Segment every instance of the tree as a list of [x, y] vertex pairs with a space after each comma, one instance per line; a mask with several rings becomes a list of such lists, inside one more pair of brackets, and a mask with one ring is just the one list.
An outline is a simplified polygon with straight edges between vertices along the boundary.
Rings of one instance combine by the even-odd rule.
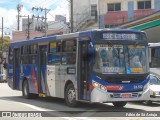
[[0, 64], [2, 64], [4, 60], [3, 52], [4, 54], [4, 52], [8, 52], [8, 45], [10, 42], [10, 38], [6, 37], [3, 38], [3, 43], [2, 41], [2, 37], [0, 37]]

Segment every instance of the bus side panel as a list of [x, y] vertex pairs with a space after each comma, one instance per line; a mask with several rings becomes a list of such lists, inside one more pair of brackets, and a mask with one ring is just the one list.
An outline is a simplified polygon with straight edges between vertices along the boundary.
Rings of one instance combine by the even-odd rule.
[[15, 84], [15, 89], [19, 90], [19, 86], [20, 76], [20, 66], [16, 66], [15, 73], [15, 81], [16, 79]]
[[37, 68], [38, 69], [37, 65], [32, 65], [31, 68], [31, 77], [30, 84], [31, 88], [30, 91], [31, 93], [35, 93], [38, 94], [38, 78], [37, 80], [38, 76], [37, 78], [38, 74]]
[[75, 90], [77, 90], [77, 80], [76, 73], [76, 69], [75, 65], [62, 65], [59, 72], [60, 76], [60, 82], [61, 92], [60, 90], [62, 99], [64, 96], [64, 91], [66, 90], [64, 90], [66, 83], [68, 80], [72, 82], [74, 86]]
[[40, 69], [41, 75], [41, 82], [40, 91], [43, 93], [47, 93], [48, 89], [47, 83], [46, 80], [46, 65], [41, 65]]
[[[29, 85], [29, 92], [32, 93], [38, 94], [38, 89], [37, 74], [37, 66], [35, 65], [23, 65], [22, 68], [23, 70], [21, 71], [25, 71], [23, 73], [23, 77], [26, 77], [28, 81]], [[20, 84], [22, 84], [22, 81], [20, 81]]]
[[67, 81], [71, 81], [73, 84], [76, 90], [77, 90], [77, 83], [75, 73], [76, 75], [76, 69], [75, 65], [60, 65], [62, 66], [54, 65], [47, 65], [47, 95], [54, 97], [64, 98], [64, 91], [65, 85]]
[[13, 89], [13, 65], [8, 64], [8, 83], [9, 87]]

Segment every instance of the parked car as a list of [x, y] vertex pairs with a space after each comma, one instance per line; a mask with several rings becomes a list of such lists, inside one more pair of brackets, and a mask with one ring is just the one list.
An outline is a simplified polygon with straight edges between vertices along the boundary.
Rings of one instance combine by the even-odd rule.
[[149, 100], [145, 101], [144, 100], [144, 104], [150, 105], [148, 104], [150, 104], [154, 101], [160, 101], [160, 78], [158, 76], [151, 74], [150, 75], [150, 79], [149, 83], [150, 81], [149, 86], [150, 92], [150, 96]]

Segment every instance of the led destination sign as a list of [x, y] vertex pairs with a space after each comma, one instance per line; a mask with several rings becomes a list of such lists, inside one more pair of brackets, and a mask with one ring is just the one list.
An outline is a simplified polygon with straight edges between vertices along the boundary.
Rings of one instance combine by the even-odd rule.
[[124, 33], [120, 34], [122, 33], [103, 33], [103, 39], [107, 39], [116, 40], [137, 40], [138, 39], [136, 34], [132, 33], [134, 34]]
[[144, 35], [140, 33], [130, 32], [108, 32], [104, 31], [106, 32], [102, 31], [98, 31], [100, 32], [96, 32], [94, 35], [94, 37], [96, 41], [99, 40], [146, 40]]

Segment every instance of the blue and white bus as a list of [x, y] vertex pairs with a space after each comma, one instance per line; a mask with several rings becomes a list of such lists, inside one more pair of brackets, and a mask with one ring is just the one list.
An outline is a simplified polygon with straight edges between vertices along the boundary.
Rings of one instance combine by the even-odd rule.
[[121, 107], [125, 106], [128, 101], [138, 101], [147, 100], [149, 96], [149, 91], [148, 87], [149, 75], [148, 48], [148, 43], [147, 38], [145, 33], [139, 31], [124, 29], [99, 29], [95, 30], [91, 30], [74, 33], [39, 38], [28, 40], [13, 42], [9, 44], [8, 69], [8, 83], [11, 88], [17, 90], [21, 90], [25, 98], [33, 98], [37, 96], [49, 96], [53, 97], [64, 98], [67, 104], [72, 107], [77, 105], [77, 101], [85, 101], [93, 103], [96, 102], [103, 103], [108, 102], [112, 102], [114, 106]]
[[149, 43], [149, 61], [150, 73], [151, 73], [158, 76], [159, 78], [160, 76], [160, 43]]

